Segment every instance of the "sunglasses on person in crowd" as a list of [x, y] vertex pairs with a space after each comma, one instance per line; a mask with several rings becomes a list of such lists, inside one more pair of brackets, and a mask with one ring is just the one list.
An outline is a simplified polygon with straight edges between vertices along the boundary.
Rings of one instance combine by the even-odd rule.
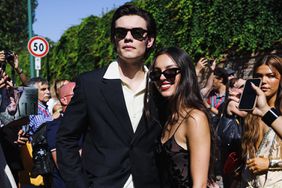
[[124, 39], [126, 36], [129, 30], [134, 39], [141, 41], [145, 39], [148, 36], [144, 34], [148, 33], [147, 32], [147, 30], [140, 28], [133, 28], [129, 29], [120, 27], [116, 28], [115, 29], [115, 37], [119, 40]]
[[167, 69], [163, 71], [159, 70], [155, 70], [151, 72], [150, 72], [149, 76], [152, 82], [153, 81], [159, 81], [162, 74], [164, 75], [166, 79], [175, 79], [176, 75], [180, 73], [181, 72], [180, 68], [169, 68], [171, 69]]

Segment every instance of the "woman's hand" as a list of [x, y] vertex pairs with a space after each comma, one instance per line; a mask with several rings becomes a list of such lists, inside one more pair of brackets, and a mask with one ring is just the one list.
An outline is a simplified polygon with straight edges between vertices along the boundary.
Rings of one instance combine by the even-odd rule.
[[246, 162], [246, 165], [250, 171], [254, 174], [258, 174], [263, 173], [268, 171], [269, 163], [269, 159], [264, 157], [258, 157], [250, 159]]
[[200, 59], [196, 64], [195, 68], [197, 76], [201, 71], [202, 71], [207, 64], [208, 62], [206, 58], [200, 58]]
[[266, 97], [264, 93], [260, 88], [256, 86], [252, 83], [251, 83], [253, 88], [256, 92], [258, 97], [257, 98], [256, 108], [251, 112], [255, 115], [262, 116], [270, 109], [270, 107], [267, 103]]

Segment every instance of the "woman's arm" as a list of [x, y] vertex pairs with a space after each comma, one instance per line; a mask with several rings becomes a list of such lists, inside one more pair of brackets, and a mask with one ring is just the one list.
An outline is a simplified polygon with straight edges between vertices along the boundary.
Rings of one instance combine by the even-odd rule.
[[212, 65], [210, 67], [211, 72], [209, 76], [206, 84], [205, 87], [201, 89], [201, 92], [202, 96], [207, 97], [212, 89], [213, 85], [214, 74], [214, 70], [216, 66], [216, 61], [215, 59], [212, 63]]
[[[271, 108], [267, 103], [266, 98], [262, 90], [254, 85], [253, 83], [252, 86], [256, 92], [258, 97], [257, 99], [256, 108], [251, 112], [255, 115], [259, 115], [258, 116], [262, 117], [268, 113], [271, 109]], [[278, 114], [274, 114], [277, 118], [270, 124], [266, 124], [269, 126], [274, 129], [277, 135], [281, 138], [282, 138], [282, 115], [278, 116]]]
[[206, 115], [202, 112], [198, 110], [194, 110], [191, 113], [192, 118], [188, 118], [186, 122], [184, 123], [188, 124], [185, 126], [186, 130], [186, 136], [188, 139], [188, 145], [190, 153], [190, 168], [193, 184], [193, 188], [202, 188], [207, 186], [208, 173], [209, 167], [210, 154], [211, 146], [211, 139], [210, 130], [208, 122]]
[[23, 71], [19, 66], [19, 63], [18, 56], [16, 53], [14, 56], [14, 62], [12, 64], [10, 63], [11, 65], [15, 70], [19, 76], [21, 81], [24, 86], [28, 85], [27, 84], [27, 80], [28, 81], [26, 76]]

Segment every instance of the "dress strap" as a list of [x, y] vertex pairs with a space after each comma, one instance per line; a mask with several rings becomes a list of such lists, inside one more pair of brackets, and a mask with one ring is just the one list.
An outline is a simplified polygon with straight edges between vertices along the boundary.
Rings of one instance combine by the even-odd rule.
[[187, 117], [189, 113], [190, 112], [187, 112], [183, 119], [181, 121], [177, 126], [177, 127], [171, 137], [175, 136], [174, 135], [177, 131], [180, 126]]

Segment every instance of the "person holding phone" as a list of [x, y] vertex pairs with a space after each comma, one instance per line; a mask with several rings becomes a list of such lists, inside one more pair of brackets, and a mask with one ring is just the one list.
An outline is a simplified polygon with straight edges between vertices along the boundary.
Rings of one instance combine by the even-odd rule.
[[[245, 118], [244, 130], [242, 140], [242, 155], [245, 162], [245, 166], [242, 173], [242, 187], [282, 187], [282, 166], [280, 165], [282, 161], [281, 151], [282, 147], [282, 142], [279, 136], [267, 125], [268, 119], [254, 115], [249, 113]], [[282, 108], [281, 92], [282, 90], [282, 58], [274, 55], [265, 55], [267, 56], [262, 56], [257, 59], [253, 69], [253, 78], [260, 78], [262, 81], [261, 89], [266, 97], [267, 105], [277, 110], [277, 114], [281, 114]]]
[[273, 114], [272, 116], [273, 116], [272, 120], [268, 122], [265, 123], [272, 128], [281, 139], [282, 137], [282, 125], [281, 127], [282, 122], [282, 118], [281, 114], [278, 114], [268, 105], [265, 94], [264, 93], [260, 88], [254, 85], [252, 85], [253, 89], [256, 91], [258, 99], [257, 100], [255, 109], [252, 112], [252, 114], [262, 117], [266, 117], [267, 113], [269, 113], [269, 112]]

